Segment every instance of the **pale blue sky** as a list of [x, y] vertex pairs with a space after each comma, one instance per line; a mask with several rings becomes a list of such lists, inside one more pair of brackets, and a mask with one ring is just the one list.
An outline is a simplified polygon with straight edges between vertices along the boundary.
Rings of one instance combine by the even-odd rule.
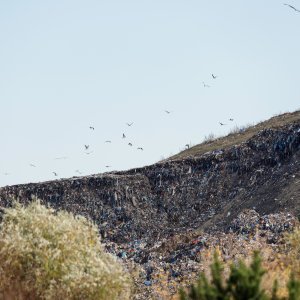
[[[120, 170], [147, 165], [176, 153], [187, 143], [197, 144], [211, 132], [219, 135], [226, 134], [235, 124], [240, 125], [260, 121], [281, 112], [292, 111], [300, 108], [300, 14], [276, 0], [263, 0], [241, 1], [236, 0], [134, 1], [8, 1], [0, 0], [0, 136], [2, 142], [0, 160], [0, 186], [54, 179], [53, 170], [61, 177], [75, 177], [77, 168], [85, 175], [107, 171], [105, 165], [112, 165], [111, 170]], [[230, 117], [236, 119], [231, 125], [221, 127], [218, 122], [228, 123]], [[90, 144], [91, 155], [85, 154], [84, 144]], [[300, 8], [300, 0], [290, 0], [290, 4]], [[125, 122], [134, 122], [133, 126], [128, 127]], [[203, 81], [212, 87], [203, 88]], [[218, 75], [217, 80], [212, 78], [211, 73]], [[107, 139], [112, 140], [112, 144], [104, 144]], [[69, 157], [63, 160], [54, 159], [63, 156]], [[136, 150], [140, 146], [144, 148], [144, 152]], [[89, 126], [95, 126], [95, 131], [89, 130]], [[170, 110], [171, 114], [166, 114], [163, 110]], [[128, 138], [122, 140], [123, 132]], [[38, 167], [29, 167], [30, 162]]]

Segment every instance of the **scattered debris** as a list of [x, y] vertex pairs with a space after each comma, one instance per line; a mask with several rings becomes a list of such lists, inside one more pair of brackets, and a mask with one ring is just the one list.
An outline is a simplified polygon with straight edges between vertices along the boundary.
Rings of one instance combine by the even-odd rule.
[[[181, 283], [190, 283], [203, 267], [203, 256], [206, 250], [218, 247], [225, 257], [231, 259], [256, 247], [266, 247], [278, 244], [283, 233], [292, 229], [295, 225], [300, 214], [299, 192], [300, 166], [300, 121], [280, 127], [264, 129], [242, 144], [183, 159], [164, 161], [153, 165], [122, 172], [116, 172], [37, 183], [11, 186], [0, 188], [0, 206], [9, 206], [16, 197], [21, 203], [27, 203], [36, 197], [58, 209], [63, 209], [90, 218], [98, 224], [102, 240], [107, 250], [120, 258], [129, 268], [138, 265], [140, 269], [136, 284], [140, 290], [140, 299], [145, 299], [165, 283], [170, 294], [174, 294]], [[294, 216], [288, 213], [292, 211]]]

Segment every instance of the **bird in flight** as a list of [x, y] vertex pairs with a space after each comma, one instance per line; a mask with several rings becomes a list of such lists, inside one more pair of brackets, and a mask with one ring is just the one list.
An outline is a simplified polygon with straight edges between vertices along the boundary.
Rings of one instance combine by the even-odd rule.
[[289, 4], [285, 4], [285, 3], [283, 4], [291, 8], [297, 12], [300, 12], [300, 10], [299, 10], [293, 6]]
[[166, 113], [169, 114], [171, 113], [171, 111], [165, 110]]
[[221, 122], [218, 123], [222, 126], [226, 125], [228, 125]]
[[122, 138], [126, 138], [126, 134], [125, 136], [124, 132]]
[[109, 165], [104, 166], [107, 168], [108, 168], [112, 167]]
[[57, 176], [59, 175], [55, 172], [51, 172], [55, 175], [53, 176]]
[[111, 141], [110, 140], [106, 140], [105, 143], [111, 143]]
[[89, 126], [89, 129], [94, 130], [96, 129], [92, 126]]
[[137, 149], [143, 151], [143, 148], [142, 147], [138, 147]]
[[31, 167], [37, 167], [33, 164], [30, 164]]
[[56, 160], [67, 159], [67, 157], [65, 156], [63, 157], [58, 157], [54, 159]]
[[132, 143], [128, 143], [129, 146], [133, 146]]
[[83, 145], [85, 146], [85, 150], [88, 150], [89, 149], [89, 145]]
[[210, 86], [206, 84], [204, 83], [206, 82], [202, 82], [204, 87], [208, 87], [209, 89]]
[[129, 127], [133, 125], [133, 122], [129, 123], [126, 123]]
[[216, 79], [218, 77], [216, 75], [212, 74], [213, 79]]
[[232, 118], [230, 118], [229, 121], [234, 121], [234, 119]]
[[79, 174], [81, 174], [83, 173], [78, 170], [74, 171]]

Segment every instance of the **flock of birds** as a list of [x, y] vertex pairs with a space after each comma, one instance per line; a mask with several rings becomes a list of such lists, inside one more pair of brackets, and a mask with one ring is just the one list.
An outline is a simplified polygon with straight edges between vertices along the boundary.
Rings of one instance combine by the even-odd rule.
[[[90, 147], [91, 146], [86, 144], [84, 145], [85, 155], [89, 155], [93, 153], [93, 151], [89, 151]], [[300, 10], [298, 9], [292, 5], [287, 3], [283, 3], [283, 4], [296, 12], [300, 13]], [[202, 81], [203, 87], [206, 88], [210, 88], [210, 86], [206, 82]], [[66, 155], [61, 157], [58, 157], [54, 159], [57, 160], [67, 159]], [[214, 74], [211, 74], [211, 75], [214, 81], [215, 80], [219, 77]], [[29, 166], [34, 168], [38, 167], [34, 164], [30, 162]], [[167, 110], [163, 111], [167, 114], [171, 114], [172, 112], [173, 111]], [[229, 125], [222, 122], [219, 122], [220, 126], [224, 126]], [[58, 172], [52, 171], [53, 175], [56, 177], [58, 176]], [[127, 126], [130, 127], [135, 123], [132, 122], [130, 123], [126, 123]], [[92, 126], [89, 126], [89, 129], [94, 131], [96, 127]], [[186, 144], [184, 148], [189, 149], [190, 148], [190, 144]], [[143, 147], [137, 147], [137, 150], [144, 151]], [[76, 170], [75, 173], [80, 174], [82, 174], [81, 170]], [[122, 139], [126, 139], [126, 136], [124, 132], [122, 135]], [[133, 147], [133, 146], [132, 142], [128, 142], [128, 146]], [[2, 174], [6, 176], [10, 175], [10, 173], [6, 172]], [[235, 119], [231, 118], [227, 120], [230, 122], [233, 122], [234, 120]], [[112, 141], [110, 140], [106, 140], [105, 143], [112, 143]], [[108, 165], [104, 166], [107, 168], [111, 168], [113, 166]]]
[[[84, 144], [84, 150], [86, 155], [89, 155], [95, 151], [91, 150], [90, 149], [90, 145], [86, 144]], [[56, 160], [64, 160], [69, 158], [66, 156], [63, 156], [54, 158]], [[37, 165], [32, 163], [30, 163], [29, 166], [33, 168], [37, 168]], [[56, 177], [60, 176], [59, 175], [56, 171], [52, 171], [52, 174]], [[136, 148], [138, 149], [136, 150], [143, 151], [144, 151], [144, 148], [140, 146]], [[94, 131], [95, 129], [95, 127], [93, 126], [89, 126], [89, 130]], [[74, 172], [81, 175], [83, 173], [78, 169]], [[129, 123], [126, 123], [127, 126], [130, 127], [135, 123], [133, 122]], [[11, 173], [6, 172], [2, 174], [6, 176], [11, 175]], [[128, 142], [128, 146], [133, 147], [133, 143], [132, 142]], [[124, 132], [122, 135], [122, 139], [126, 139], [126, 136]], [[106, 140], [105, 143], [112, 143], [112, 141], [110, 140]], [[113, 166], [109, 165], [104, 166], [107, 168], [111, 168]], [[166, 113], [171, 113], [170, 111], [166, 111]]]
[[[87, 156], [88, 155], [92, 154], [94, 151], [90, 149], [90, 145], [88, 144], [84, 144], [84, 152]], [[56, 160], [64, 160], [69, 158], [66, 156], [63, 156], [54, 158]], [[214, 81], [215, 80], [219, 77], [214, 74], [210, 74]], [[30, 163], [29, 166], [33, 168], [37, 168], [37, 164]], [[52, 174], [56, 177], [60, 176], [59, 175], [56, 171], [52, 171]], [[130, 122], [125, 124], [129, 127], [133, 126], [134, 122]], [[94, 131], [95, 131], [95, 127], [93, 126], [88, 126], [89, 130]], [[135, 148], [140, 151], [144, 151], [144, 147], [138, 146], [140, 147]], [[111, 144], [113, 140], [105, 140], [105, 142], [103, 143]], [[127, 137], [123, 131], [122, 138], [123, 140], [127, 139]], [[83, 173], [78, 169], [74, 172], [80, 175]], [[173, 111], [167, 110], [163, 111], [167, 114], [171, 114], [172, 112]], [[127, 145], [130, 147], [133, 147], [133, 143], [129, 141]], [[204, 88], [207, 88], [211, 85], [207, 85], [204, 81], [203, 84]], [[186, 144], [184, 149], [188, 149], [190, 148], [190, 144]], [[2, 174], [6, 176], [11, 175], [11, 173], [6, 172]], [[220, 122], [218, 123], [222, 126], [229, 125], [224, 123]], [[110, 168], [113, 166], [109, 165], [105, 165], [105, 168]], [[231, 118], [227, 121], [233, 122], [234, 120], [235, 119]]]
[[[84, 148], [86, 156], [87, 155], [89, 155], [95, 151], [90, 151], [90, 145], [86, 144], [84, 144]], [[74, 172], [81, 175], [83, 173], [78, 169]], [[130, 123], [126, 123], [127, 126], [130, 127], [135, 123], [132, 122]], [[89, 126], [89, 129], [93, 131], [95, 130], [95, 127], [93, 126]], [[137, 147], [137, 150], [143, 151], [144, 150], [143, 147]], [[107, 143], [111, 144], [113, 142], [110, 140], [106, 140], [105, 143]], [[58, 175], [58, 173], [54, 171], [53, 170], [53, 175], [57, 177]], [[124, 132], [122, 135], [122, 139], [126, 139], [126, 136]], [[133, 146], [132, 142], [128, 142], [128, 146], [133, 147]], [[55, 159], [67, 159], [67, 157], [59, 157]], [[107, 168], [111, 168], [113, 166], [109, 165], [104, 166]], [[29, 166], [36, 167], [35, 165], [31, 164]]]

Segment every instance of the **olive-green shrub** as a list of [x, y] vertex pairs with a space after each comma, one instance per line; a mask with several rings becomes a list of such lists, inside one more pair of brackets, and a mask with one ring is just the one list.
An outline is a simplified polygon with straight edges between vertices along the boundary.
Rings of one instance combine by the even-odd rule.
[[300, 300], [300, 282], [296, 280], [294, 275], [292, 274], [287, 286], [288, 292], [288, 297], [284, 298], [277, 296], [278, 282], [274, 281], [272, 295], [268, 295], [261, 287], [261, 281], [262, 277], [265, 273], [261, 266], [261, 259], [258, 252], [254, 252], [252, 263], [248, 266], [242, 261], [235, 265], [231, 266], [229, 277], [225, 280], [223, 272], [223, 267], [216, 254], [211, 269], [211, 281], [206, 277], [204, 273], [201, 274], [196, 284], [190, 285], [188, 292], [187, 292], [182, 289], [180, 291], [180, 299], [183, 300]]
[[4, 209], [3, 219], [0, 228], [0, 299], [103, 299], [129, 299], [131, 283], [121, 266], [112, 255], [105, 253], [101, 244], [96, 226], [83, 217], [73, 215], [64, 211], [55, 211], [42, 205], [37, 200], [25, 207], [17, 203], [11, 208]]

